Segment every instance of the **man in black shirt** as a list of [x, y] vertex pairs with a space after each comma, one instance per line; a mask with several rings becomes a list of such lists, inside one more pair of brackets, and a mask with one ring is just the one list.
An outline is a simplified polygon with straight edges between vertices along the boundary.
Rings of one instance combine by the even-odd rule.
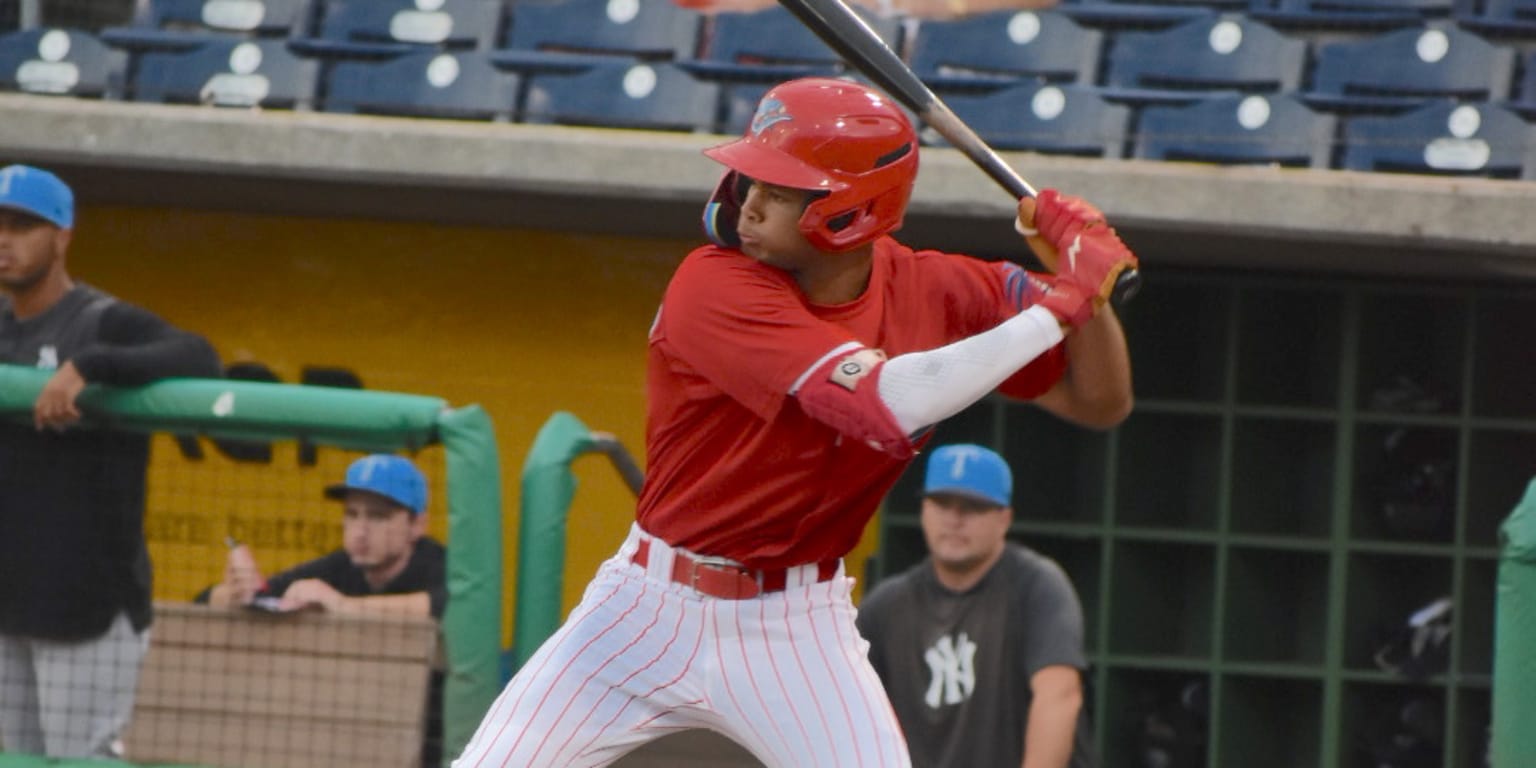
[[978, 445], [949, 445], [932, 452], [927, 465], [921, 521], [930, 554], [921, 564], [878, 584], [859, 606], [858, 627], [870, 644], [869, 657], [883, 683], [906, 736], [914, 768], [1088, 768], [1094, 764], [1080, 676], [1085, 667], [1082, 609], [1071, 583], [1056, 562], [1004, 539], [1012, 519], [1010, 470], [999, 455]]
[[230, 548], [223, 582], [210, 590], [207, 601], [216, 606], [245, 605], [264, 597], [263, 602], [284, 611], [312, 607], [339, 612], [440, 617], [446, 601], [445, 551], [442, 545], [425, 534], [427, 491], [425, 476], [407, 459], [386, 454], [375, 454], [358, 459], [350, 465], [344, 482], [326, 488], [326, 497], [344, 501], [343, 548], [263, 580], [248, 550], [241, 546]]
[[54, 174], [30, 166], [0, 167], [0, 362], [54, 371], [35, 401], [30, 423], [0, 421], [0, 681], [0, 740], [7, 751], [76, 758], [116, 756], [118, 734], [129, 718], [151, 618], [151, 573], [143, 526], [149, 435], [79, 428], [81, 414], [75, 399], [88, 383], [133, 387], [168, 377], [216, 377], [222, 374], [217, 354], [204, 338], [172, 326], [152, 313], [72, 279], [65, 265], [74, 225], [73, 191]]
[[[245, 545], [230, 547], [223, 580], [198, 599], [219, 606], [261, 604], [281, 611], [317, 608], [333, 612], [441, 618], [446, 602], [446, 548], [425, 534], [428, 493], [425, 476], [407, 459], [389, 454], [375, 454], [358, 459], [349, 466], [344, 482], [326, 487], [325, 496], [344, 502], [343, 548], [264, 579]], [[441, 671], [433, 671], [429, 686], [426, 730], [421, 754], [423, 768], [437, 768], [441, 763], [441, 699], [444, 681]]]

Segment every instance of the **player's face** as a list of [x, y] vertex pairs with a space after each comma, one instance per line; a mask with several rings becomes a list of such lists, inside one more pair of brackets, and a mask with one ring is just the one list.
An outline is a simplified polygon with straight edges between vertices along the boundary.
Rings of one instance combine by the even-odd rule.
[[23, 292], [42, 281], [51, 270], [61, 266], [64, 249], [68, 241], [68, 232], [40, 218], [9, 209], [0, 209], [0, 286], [12, 293]]
[[966, 572], [988, 564], [1004, 547], [1006, 533], [1012, 517], [1010, 509], [980, 502], [966, 497], [950, 495], [934, 495], [923, 498], [921, 523], [930, 554], [939, 566], [951, 571]]
[[810, 199], [810, 193], [802, 190], [753, 181], [742, 205], [737, 227], [743, 253], [766, 264], [792, 272], [797, 271], [820, 257], [820, 253], [806, 240], [799, 228], [799, 222]]
[[403, 563], [408, 559], [424, 525], [424, 519], [378, 495], [360, 491], [349, 491], [345, 498], [344, 525], [343, 536], [345, 549], [354, 565], [365, 571], [387, 571]]

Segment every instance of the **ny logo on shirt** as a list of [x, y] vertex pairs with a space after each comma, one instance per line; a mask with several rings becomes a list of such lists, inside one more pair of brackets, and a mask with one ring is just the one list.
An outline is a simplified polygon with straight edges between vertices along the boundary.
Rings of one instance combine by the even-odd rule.
[[977, 647], [968, 637], [966, 633], [962, 632], [956, 637], [942, 636], [924, 654], [924, 658], [930, 669], [932, 678], [924, 700], [930, 708], [937, 709], [942, 705], [952, 705], [961, 703], [968, 699], [974, 690], [976, 680], [974, 660]]
[[40, 369], [53, 370], [57, 369], [59, 364], [57, 350], [54, 345], [44, 345], [40, 347], [36, 367]]

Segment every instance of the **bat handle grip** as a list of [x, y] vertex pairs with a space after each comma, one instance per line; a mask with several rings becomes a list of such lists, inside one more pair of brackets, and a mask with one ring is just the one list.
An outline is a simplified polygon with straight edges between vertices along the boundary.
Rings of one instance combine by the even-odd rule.
[[1111, 291], [1109, 299], [1111, 304], [1118, 309], [1122, 307], [1132, 299], [1139, 291], [1141, 287], [1141, 277], [1138, 270], [1132, 268], [1124, 271], [1118, 276], [1114, 287]]

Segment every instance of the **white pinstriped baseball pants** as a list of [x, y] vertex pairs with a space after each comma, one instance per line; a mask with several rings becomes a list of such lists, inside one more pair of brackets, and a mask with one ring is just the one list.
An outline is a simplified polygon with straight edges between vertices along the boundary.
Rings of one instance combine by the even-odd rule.
[[786, 590], [749, 599], [725, 600], [704, 596], [670, 580], [673, 552], [662, 542], [653, 538], [646, 568], [630, 562], [644, 533], [636, 525], [617, 555], [604, 563], [569, 618], [512, 679], [487, 714], [454, 768], [578, 768], [607, 765], [642, 744], [681, 729], [713, 729], [745, 747], [770, 768], [905, 768], [910, 766], [906, 745], [878, 677], [867, 661], [867, 644], [856, 631], [850, 592], [853, 581], [842, 574], [817, 584], [815, 564], [791, 569]]

